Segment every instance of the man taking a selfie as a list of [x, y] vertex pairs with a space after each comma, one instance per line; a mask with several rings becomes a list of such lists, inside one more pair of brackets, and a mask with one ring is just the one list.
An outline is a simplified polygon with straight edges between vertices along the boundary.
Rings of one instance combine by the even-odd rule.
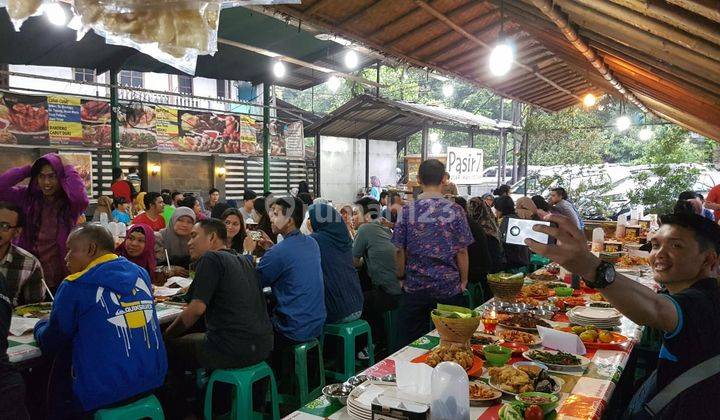
[[715, 274], [720, 252], [720, 226], [701, 216], [693, 214], [674, 214], [661, 217], [661, 227], [651, 238], [650, 264], [655, 281], [666, 288], [667, 292], [655, 293], [648, 288], [616, 272], [612, 264], [601, 261], [587, 250], [585, 237], [570, 219], [555, 214], [546, 218], [558, 226], [534, 226], [535, 231], [546, 233], [557, 239], [557, 244], [546, 245], [527, 239], [526, 243], [533, 251], [551, 259], [570, 271], [581, 276], [589, 286], [598, 289], [611, 304], [635, 323], [664, 331], [663, 341], [656, 370], [637, 392], [625, 414], [625, 418], [640, 419], [651, 418], [672, 419], [676, 418], [693, 419], [718, 418], [714, 408], [720, 392], [720, 321], [720, 287]]

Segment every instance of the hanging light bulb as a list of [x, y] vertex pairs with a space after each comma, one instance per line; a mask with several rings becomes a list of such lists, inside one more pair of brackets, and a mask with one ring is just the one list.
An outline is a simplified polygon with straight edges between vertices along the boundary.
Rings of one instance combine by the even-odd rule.
[[454, 87], [450, 82], [443, 84], [442, 89], [443, 97], [448, 98], [452, 96], [454, 92]]
[[621, 115], [621, 116], [617, 118], [615, 123], [616, 127], [619, 132], [623, 132], [630, 128], [631, 124], [631, 122], [630, 118], [626, 115]]
[[438, 140], [439, 139], [439, 135], [435, 132], [431, 132], [430, 134], [429, 132], [429, 140], [436, 143]]
[[431, 148], [431, 153], [434, 155], [439, 155], [442, 151], [442, 146], [441, 144], [436, 142], [435, 144], [434, 142]]
[[286, 68], [283, 62], [281, 61], [276, 61], [273, 66], [273, 72], [274, 76], [278, 79], [283, 79], [286, 73]]
[[594, 94], [590, 93], [587, 94], [583, 96], [583, 103], [585, 107], [589, 108], [595, 105], [597, 101], [597, 99]]
[[346, 67], [350, 69], [353, 69], [357, 67], [359, 62], [359, 58], [357, 53], [353, 50], [348, 50], [345, 55], [344, 58], [344, 62]]
[[330, 91], [334, 93], [337, 92], [340, 87], [342, 82], [340, 78], [334, 75], [332, 75], [328, 78], [327, 83], [328, 87]]
[[59, 26], [65, 26], [67, 22], [67, 16], [64, 8], [60, 4], [54, 2], [43, 5], [43, 12], [50, 23]]
[[489, 68], [491, 73], [495, 76], [503, 76], [509, 72], [514, 58], [514, 52], [512, 47], [507, 42], [502, 42], [496, 45], [490, 55], [489, 62]]
[[648, 126], [644, 126], [638, 133], [638, 138], [643, 141], [647, 141], [651, 139], [653, 136], [653, 130]]

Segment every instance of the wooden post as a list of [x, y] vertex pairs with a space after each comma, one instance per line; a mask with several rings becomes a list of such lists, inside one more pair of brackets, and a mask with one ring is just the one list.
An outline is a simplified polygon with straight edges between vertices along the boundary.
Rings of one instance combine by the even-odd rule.
[[370, 141], [369, 137], [365, 137], [365, 184], [366, 188], [370, 189], [370, 175], [369, 171], [370, 151]]
[[422, 130], [421, 154], [421, 163], [425, 161], [427, 158], [427, 152], [428, 140], [429, 130], [427, 125], [425, 125]]
[[316, 170], [315, 177], [315, 190], [314, 192], [316, 197], [320, 197], [321, 192], [321, 137], [319, 131], [318, 131], [315, 136], [316, 159], [315, 172]]

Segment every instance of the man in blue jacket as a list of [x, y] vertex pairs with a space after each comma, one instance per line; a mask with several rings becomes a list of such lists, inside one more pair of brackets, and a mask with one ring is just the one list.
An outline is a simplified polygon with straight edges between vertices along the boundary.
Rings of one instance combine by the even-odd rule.
[[51, 418], [75, 418], [103, 407], [124, 402], [147, 393], [163, 384], [167, 368], [167, 358], [155, 310], [149, 277], [144, 269], [113, 253], [114, 245], [112, 236], [103, 226], [83, 225], [71, 233], [67, 242], [68, 251], [65, 259], [70, 273], [58, 288], [49, 320], [42, 320], [35, 326], [35, 337], [44, 355], [56, 358], [49, 388]]

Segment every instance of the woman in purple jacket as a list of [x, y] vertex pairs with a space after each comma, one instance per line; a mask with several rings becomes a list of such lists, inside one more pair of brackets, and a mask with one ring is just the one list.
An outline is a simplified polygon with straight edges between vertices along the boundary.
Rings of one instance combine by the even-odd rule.
[[[88, 205], [88, 197], [83, 180], [72, 165], [65, 165], [59, 155], [52, 153], [43, 156], [30, 165], [13, 168], [0, 175], [0, 200], [14, 202], [21, 206], [26, 216], [26, 226], [18, 240], [18, 245], [34, 254], [41, 262], [45, 280], [50, 288], [54, 290], [68, 273], [64, 261], [67, 237]], [[28, 186], [15, 185], [30, 177]]]

